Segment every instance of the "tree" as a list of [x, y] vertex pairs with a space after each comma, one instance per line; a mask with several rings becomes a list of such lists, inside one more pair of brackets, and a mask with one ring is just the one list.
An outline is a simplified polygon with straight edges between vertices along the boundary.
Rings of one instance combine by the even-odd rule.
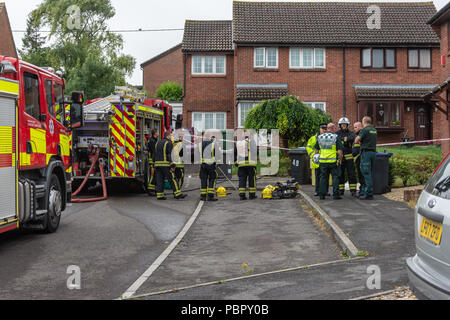
[[35, 28], [47, 27], [50, 31], [47, 39], [51, 44], [49, 48], [49, 54], [52, 58], [52, 67], [63, 70], [67, 83], [67, 90], [85, 90], [87, 99], [97, 98], [113, 93], [115, 85], [124, 85], [126, 76], [131, 74], [134, 69], [136, 62], [132, 56], [122, 54], [123, 46], [123, 39], [121, 35], [109, 32], [107, 21], [116, 15], [110, 0], [43, 0], [36, 10], [31, 12], [29, 17]]
[[182, 100], [182, 96], [183, 92], [182, 86], [176, 82], [168, 81], [166, 82], [161, 84], [157, 91], [157, 96], [164, 100], [174, 102], [178, 102]]
[[332, 117], [321, 110], [306, 106], [294, 96], [285, 96], [280, 99], [264, 101], [250, 110], [246, 118], [244, 126], [248, 129], [278, 129], [283, 147], [292, 147], [305, 146], [310, 137], [317, 133], [320, 123], [328, 123], [332, 121]]
[[23, 49], [19, 50], [19, 54], [22, 60], [23, 60], [38, 66], [47, 66], [51, 65], [49, 52], [50, 50], [49, 48], [44, 46], [45, 42], [45, 37], [40, 35], [40, 29], [34, 20], [33, 17], [29, 16], [27, 22], [26, 32], [22, 40], [22, 44]]

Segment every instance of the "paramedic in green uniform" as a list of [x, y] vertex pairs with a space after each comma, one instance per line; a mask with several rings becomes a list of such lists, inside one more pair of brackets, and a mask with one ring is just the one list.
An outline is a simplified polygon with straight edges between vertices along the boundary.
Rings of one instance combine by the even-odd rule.
[[372, 172], [373, 164], [375, 160], [376, 156], [377, 132], [372, 123], [372, 119], [367, 116], [362, 119], [363, 127], [355, 141], [356, 144], [360, 144], [361, 148], [361, 166], [360, 164], [361, 171], [364, 177], [365, 185], [362, 187], [359, 198], [361, 200], [373, 200], [373, 185]]

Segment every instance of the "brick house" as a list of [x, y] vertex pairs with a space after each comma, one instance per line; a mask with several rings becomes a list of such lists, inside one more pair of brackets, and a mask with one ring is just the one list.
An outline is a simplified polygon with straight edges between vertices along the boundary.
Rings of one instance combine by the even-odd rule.
[[381, 9], [381, 29], [369, 29], [368, 24], [370, 3], [300, 2], [237, 2], [233, 2], [233, 21], [186, 21], [182, 49], [184, 57], [185, 95], [183, 99], [185, 126], [195, 126], [199, 129], [242, 127], [247, 111], [263, 99], [278, 98], [287, 94], [298, 96], [303, 102], [313, 107], [323, 109], [333, 117], [334, 121], [345, 115], [353, 122], [367, 114], [373, 116], [382, 142], [397, 142], [405, 135], [419, 139], [426, 139], [441, 136], [439, 130], [434, 130], [432, 122], [437, 117], [429, 102], [424, 102], [423, 96], [439, 83], [440, 73], [440, 58], [439, 39], [427, 21], [437, 12], [432, 2], [412, 3], [375, 3]]
[[[425, 101], [431, 103], [434, 107], [435, 120], [434, 123], [434, 132], [436, 136], [440, 136], [444, 138], [450, 137], [450, 124], [449, 120], [450, 112], [450, 35], [450, 3], [449, 3], [433, 16], [428, 22], [432, 27], [440, 38], [441, 42], [440, 49], [441, 49], [440, 54], [441, 59], [440, 62], [440, 85], [436, 87], [429, 93], [425, 97]], [[442, 150], [444, 154], [450, 151], [450, 142], [447, 141], [442, 144]], [[433, 103], [432, 99], [436, 99], [437, 101]]]
[[178, 82], [181, 86], [183, 83], [183, 62], [181, 48], [181, 43], [141, 64], [141, 68], [143, 71], [143, 87], [152, 95], [156, 95], [156, 91], [162, 83], [169, 81]]
[[15, 44], [11, 29], [10, 23], [7, 12], [6, 8], [5, 3], [0, 3], [0, 30], [3, 32], [0, 32], [0, 55], [9, 56], [17, 58], [17, 53]]

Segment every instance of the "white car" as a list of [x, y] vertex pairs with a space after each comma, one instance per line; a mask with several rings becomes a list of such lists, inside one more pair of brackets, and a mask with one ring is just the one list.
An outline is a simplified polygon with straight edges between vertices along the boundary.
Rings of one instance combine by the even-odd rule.
[[424, 298], [436, 300], [445, 299], [450, 301], [450, 152], [444, 159], [429, 180], [418, 201], [415, 211], [415, 229], [416, 255], [407, 259], [408, 277], [409, 275], [410, 285], [418, 298]]

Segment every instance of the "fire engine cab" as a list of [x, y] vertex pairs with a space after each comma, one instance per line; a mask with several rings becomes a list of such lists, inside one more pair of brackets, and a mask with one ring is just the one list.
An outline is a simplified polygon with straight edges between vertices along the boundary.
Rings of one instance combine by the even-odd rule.
[[[82, 105], [84, 101], [82, 93], [72, 93], [72, 101], [68, 102], [64, 99], [64, 91], [65, 83], [61, 73], [55, 73], [52, 68], [41, 68], [14, 58], [0, 56], [0, 178], [2, 182], [0, 186], [0, 233], [19, 228], [38, 230], [51, 233], [56, 231], [59, 225], [61, 214], [65, 209], [71, 198], [71, 180], [70, 173], [71, 161], [70, 130], [82, 126], [83, 114]], [[70, 105], [70, 120], [65, 116], [66, 104]]]

